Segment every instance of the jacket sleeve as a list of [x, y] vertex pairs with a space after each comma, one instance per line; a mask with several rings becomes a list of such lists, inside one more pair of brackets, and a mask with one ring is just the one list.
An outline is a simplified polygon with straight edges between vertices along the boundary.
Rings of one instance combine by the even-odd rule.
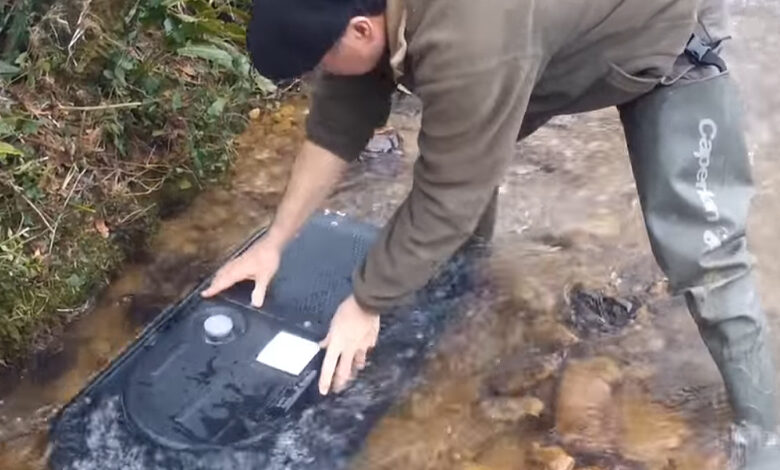
[[391, 96], [395, 86], [389, 67], [380, 67], [363, 76], [336, 76], [320, 72], [315, 78], [310, 110], [306, 124], [307, 139], [347, 161], [352, 161], [357, 159], [377, 128], [385, 124], [389, 116]]
[[501, 45], [462, 41], [459, 37], [468, 36], [468, 31], [450, 28], [453, 34], [444, 33], [433, 41], [410, 44], [410, 54], [419, 59], [415, 65], [415, 90], [423, 102], [422, 127], [419, 138], [420, 156], [415, 164], [413, 188], [380, 235], [363, 265], [356, 270], [354, 277], [354, 293], [359, 305], [374, 311], [381, 312], [405, 302], [414, 291], [424, 286], [472, 234], [514, 152], [516, 141], [539, 68], [540, 58], [522, 48], [506, 52]]

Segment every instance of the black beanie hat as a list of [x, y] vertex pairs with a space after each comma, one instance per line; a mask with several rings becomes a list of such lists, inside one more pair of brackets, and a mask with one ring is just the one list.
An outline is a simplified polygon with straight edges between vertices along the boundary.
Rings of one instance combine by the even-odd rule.
[[247, 33], [247, 46], [255, 68], [264, 76], [273, 80], [294, 78], [314, 69], [328, 51], [338, 40], [346, 29], [354, 11], [353, 0], [254, 0], [252, 18]]

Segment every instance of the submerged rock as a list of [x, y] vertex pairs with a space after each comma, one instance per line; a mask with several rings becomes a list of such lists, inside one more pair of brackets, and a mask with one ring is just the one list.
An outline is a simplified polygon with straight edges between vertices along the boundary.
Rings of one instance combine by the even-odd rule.
[[611, 358], [598, 357], [591, 359], [571, 362], [566, 369], [559, 386], [556, 410], [556, 427], [564, 443], [571, 444], [582, 450], [603, 450], [611, 447], [613, 438], [616, 434], [615, 407], [613, 401], [613, 386], [621, 380], [622, 373], [619, 367]]
[[528, 417], [539, 417], [543, 411], [545, 407], [543, 402], [537, 398], [529, 396], [521, 398], [503, 397], [490, 398], [482, 401], [480, 404], [480, 411], [488, 418], [495, 421], [508, 422], [516, 422]]
[[681, 449], [691, 434], [682, 416], [667, 407], [657, 403], [633, 381], [635, 374], [630, 370], [623, 371], [612, 359], [605, 357], [571, 362], [565, 370], [559, 387], [555, 420], [557, 430], [564, 444], [581, 452], [602, 454], [606, 452], [616, 454], [631, 461], [643, 463], [648, 469], [668, 470], [681, 468], [683, 462], [703, 462], [707, 459], [693, 459], [690, 452], [681, 453]]
[[505, 361], [496, 373], [488, 379], [489, 388], [494, 395], [505, 396], [518, 396], [526, 394], [547, 379], [553, 376], [560, 369], [565, 355], [561, 352], [549, 354], [539, 353], [517, 357]]
[[527, 337], [538, 345], [558, 350], [565, 349], [579, 342], [580, 338], [572, 332], [572, 331], [550, 315], [544, 315], [536, 318], [529, 323]]
[[573, 470], [575, 465], [575, 460], [570, 456], [560, 447], [542, 447], [539, 443], [534, 443], [528, 453], [527, 460], [529, 470]]
[[514, 433], [503, 435], [494, 440], [488, 447], [484, 449], [475, 463], [476, 467], [470, 470], [514, 470], [520, 468], [527, 470], [524, 465], [529, 449], [527, 443]]
[[617, 439], [620, 452], [624, 457], [649, 463], [665, 461], [670, 452], [680, 447], [690, 433], [682, 418], [659, 404], [651, 402], [649, 397], [633, 394], [629, 396], [621, 396], [619, 401], [620, 415], [620, 431]]
[[528, 277], [523, 277], [514, 281], [511, 290], [511, 294], [512, 300], [516, 308], [521, 311], [542, 314], [554, 312], [558, 304], [558, 298], [550, 288], [536, 279]]
[[607, 296], [602, 293], [578, 288], [571, 293], [570, 298], [571, 309], [569, 315], [569, 323], [581, 334], [588, 336], [603, 334], [613, 334], [618, 332], [634, 321], [640, 306], [638, 301]]
[[560, 447], [556, 446], [544, 446], [537, 442], [528, 442], [513, 434], [507, 434], [498, 439], [482, 453], [478, 460], [462, 465], [458, 470], [573, 470], [576, 464], [575, 459]]

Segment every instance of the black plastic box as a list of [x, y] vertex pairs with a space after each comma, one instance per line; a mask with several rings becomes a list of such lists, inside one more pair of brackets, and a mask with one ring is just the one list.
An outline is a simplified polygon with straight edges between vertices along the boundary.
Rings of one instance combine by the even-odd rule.
[[[373, 425], [406, 388], [413, 384], [426, 352], [454, 314], [459, 296], [470, 289], [472, 281], [465, 268], [467, 256], [460, 256], [419, 297], [417, 305], [383, 316], [379, 343], [370, 358], [369, 365], [352, 385], [342, 393], [321, 398], [316, 389], [323, 352], [319, 352], [297, 376], [257, 362], [258, 353], [280, 332], [316, 342], [324, 338], [335, 310], [351, 291], [351, 273], [364, 257], [376, 234], [376, 228], [336, 215], [315, 216], [284, 253], [279, 272], [271, 286], [263, 309], [250, 307], [251, 283], [242, 283], [214, 299], [204, 300], [199, 295], [204, 283], [181, 302], [164, 311], [134, 344], [60, 413], [51, 428], [53, 448], [50, 464], [55, 470], [124, 469], [154, 470], [199, 469], [343, 469], [359, 448]], [[227, 317], [233, 325], [229, 333], [217, 338], [207, 335], [203, 322], [215, 315]], [[262, 231], [246, 243], [245, 247], [262, 235]]]

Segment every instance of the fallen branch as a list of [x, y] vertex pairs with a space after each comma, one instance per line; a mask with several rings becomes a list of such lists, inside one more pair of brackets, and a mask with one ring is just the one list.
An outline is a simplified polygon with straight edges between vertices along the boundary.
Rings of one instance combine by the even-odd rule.
[[152, 208], [156, 206], [156, 203], [153, 203], [148, 206], [144, 208], [139, 209], [133, 212], [125, 217], [117, 223], [117, 226], [120, 226], [126, 223], [133, 221], [142, 215], [147, 212]]
[[72, 106], [58, 105], [61, 110], [68, 111], [94, 111], [116, 109], [122, 109], [139, 107], [152, 102], [150, 101], [143, 102], [139, 101], [134, 102], [122, 103], [111, 104], [92, 106]]
[[18, 191], [17, 192], [29, 206], [37, 213], [48, 229], [52, 232], [54, 231], [46, 216], [36, 207], [34, 203], [27, 198], [22, 192]]
[[29, 205], [33, 209], [43, 222], [49, 230], [49, 231], [53, 232], [53, 229], [48, 219], [44, 213], [29, 199], [25, 196], [23, 189], [18, 186], [12, 181], [2, 178], [0, 182], [9, 187]]
[[301, 80], [298, 78], [294, 80], [286, 87], [278, 94], [282, 96], [284, 95], [294, 88], [301, 84]]
[[134, 178], [132, 178], [127, 182], [133, 182], [140, 186], [145, 190], [136, 192], [130, 192], [126, 193], [127, 196], [132, 197], [139, 197], [148, 195], [153, 193], [157, 191], [162, 187], [166, 180], [166, 178], [162, 177], [154, 183], [154, 185], [150, 187], [141, 181]]

